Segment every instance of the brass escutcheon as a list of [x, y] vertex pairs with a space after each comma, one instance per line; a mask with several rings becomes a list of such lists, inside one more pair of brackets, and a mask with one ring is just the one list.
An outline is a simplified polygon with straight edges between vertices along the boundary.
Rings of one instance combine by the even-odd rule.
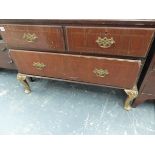
[[28, 33], [24, 33], [23, 35], [23, 39], [28, 42], [35, 42], [38, 37], [37, 36], [34, 32], [33, 34]]
[[95, 68], [93, 71], [94, 74], [95, 72], [96, 76], [100, 77], [104, 77], [109, 74], [108, 70], [106, 69], [99, 69]]
[[42, 70], [47, 66], [43, 63], [37, 62], [33, 62], [33, 67], [34, 67], [38, 70]]
[[106, 37], [103, 38], [99, 37], [98, 38], [96, 41], [97, 44], [102, 48], [107, 48], [112, 47], [110, 46], [116, 42], [114, 40], [113, 37], [109, 38], [109, 39]]

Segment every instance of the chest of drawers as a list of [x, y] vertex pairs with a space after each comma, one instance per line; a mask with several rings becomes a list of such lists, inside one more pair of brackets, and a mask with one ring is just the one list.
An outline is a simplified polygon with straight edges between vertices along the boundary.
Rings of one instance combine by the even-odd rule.
[[[84, 84], [88, 84], [112, 87], [120, 89], [124, 89], [128, 96], [125, 102], [124, 108], [129, 111], [132, 101], [138, 96], [137, 83], [145, 62], [154, 38], [154, 29], [151, 25], [152, 22], [138, 21], [125, 22], [117, 21], [90, 21], [82, 20], [84, 21], [76, 20], [1, 20], [0, 23], [2, 38], [7, 44], [12, 59], [15, 63], [19, 72], [16, 78], [23, 84], [26, 93], [30, 93], [30, 88], [26, 79], [26, 77], [40, 77], [75, 82], [79, 82]], [[140, 25], [142, 22], [144, 25]]]

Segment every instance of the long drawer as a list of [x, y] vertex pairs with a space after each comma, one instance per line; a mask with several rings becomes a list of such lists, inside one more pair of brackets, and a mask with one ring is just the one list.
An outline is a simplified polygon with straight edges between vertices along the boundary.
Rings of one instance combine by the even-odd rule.
[[127, 28], [123, 27], [119, 28], [115, 27], [87, 27], [73, 26], [70, 26], [66, 27], [66, 34], [67, 38], [68, 50], [74, 52], [100, 54], [115, 55], [126, 56], [141, 57], [145, 57], [147, 53], [153, 38], [154, 31], [153, 29], [139, 28]]
[[51, 51], [55, 50], [60, 51], [64, 51], [65, 49], [63, 34], [63, 31], [61, 26], [55, 26], [37, 25], [20, 25], [12, 24], [9, 24], [5, 25], [1, 25], [0, 30], [1, 30], [1, 34], [3, 38], [3, 39], [7, 44], [9, 48], [16, 49], [32, 50], [47, 51]]
[[139, 73], [141, 62], [142, 61], [136, 60], [129, 60], [109, 58], [102, 57], [86, 56], [77, 55], [61, 54], [51, 53], [37, 52], [29, 51], [15, 50], [11, 50], [11, 56], [15, 62], [20, 73], [22, 73], [32, 75], [36, 75], [40, 76], [57, 78], [70, 80], [72, 81], [76, 81], [96, 84], [103, 85], [107, 85], [115, 87], [126, 88], [132, 88], [136, 81]]

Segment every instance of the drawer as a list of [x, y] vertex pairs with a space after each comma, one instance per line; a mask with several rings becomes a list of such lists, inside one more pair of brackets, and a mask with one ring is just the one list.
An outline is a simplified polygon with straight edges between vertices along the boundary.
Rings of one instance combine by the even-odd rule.
[[53, 26], [35, 25], [19, 25], [10, 24], [6, 25], [1, 25], [1, 33], [2, 37], [7, 44], [10, 49], [17, 49], [32, 50], [51, 51], [56, 50], [60, 51], [64, 51], [65, 50], [64, 46], [64, 42], [63, 33], [61, 26]]
[[74, 52], [87, 53], [100, 54], [115, 55], [126, 56], [141, 57], [145, 57], [151, 44], [154, 32], [153, 29], [137, 28], [128, 28], [98, 27], [79, 27], [69, 26], [67, 27], [66, 28], [66, 33], [68, 46], [68, 50]]
[[142, 61], [135, 60], [131, 60], [117, 59], [100, 57], [88, 56], [75, 55], [63, 54], [50, 53], [38, 52], [29, 51], [11, 50], [11, 56], [16, 64], [19, 71], [21, 73], [32, 75], [44, 76], [45, 77], [50, 77], [69, 80], [89, 83], [101, 85], [107, 85], [115, 87], [126, 88], [132, 88], [135, 83], [136, 83], [140, 68], [141, 62]]

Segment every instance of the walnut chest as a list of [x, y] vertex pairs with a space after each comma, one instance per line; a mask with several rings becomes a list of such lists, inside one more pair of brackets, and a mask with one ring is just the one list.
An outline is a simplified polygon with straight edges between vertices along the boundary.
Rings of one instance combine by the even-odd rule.
[[137, 85], [140, 75], [142, 72], [145, 61], [151, 48], [154, 37], [155, 28], [151, 25], [153, 21], [127, 21], [93, 20], [0, 20], [0, 33], [10, 52], [11, 58], [16, 65], [18, 72], [17, 79], [23, 83], [26, 94], [30, 92], [30, 88], [26, 79], [26, 77], [40, 77], [75, 82], [79, 82], [85, 84], [90, 84], [124, 89], [128, 96], [125, 102], [125, 109], [128, 110], [131, 108], [130, 104], [138, 95]]

